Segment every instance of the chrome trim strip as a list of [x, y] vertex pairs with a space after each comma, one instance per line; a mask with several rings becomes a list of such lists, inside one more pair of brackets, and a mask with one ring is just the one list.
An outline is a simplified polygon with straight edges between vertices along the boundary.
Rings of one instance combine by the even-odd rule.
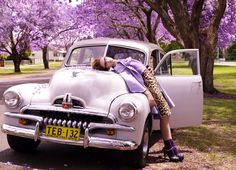
[[90, 141], [89, 146], [91, 147], [104, 148], [109, 149], [126, 150], [133, 150], [137, 149], [138, 145], [135, 142], [131, 141], [124, 141], [114, 140], [102, 138], [91, 137], [93, 138], [90, 138]]
[[19, 111], [22, 113], [26, 110], [28, 109], [31, 110], [49, 111], [63, 112], [68, 113], [70, 113], [79, 114], [77, 113], [89, 115], [101, 116], [110, 118], [113, 122], [113, 123], [117, 122], [117, 120], [113, 114], [109, 114], [106, 112], [100, 112], [96, 110], [92, 109], [85, 108], [81, 109], [73, 108], [67, 109], [61, 108], [63, 107], [50, 106], [46, 106], [32, 105], [28, 105], [24, 107]]
[[43, 117], [31, 115], [22, 114], [16, 113], [5, 112], [4, 115], [9, 117], [18, 118], [22, 118], [31, 120], [41, 122], [43, 121]]
[[83, 142], [83, 144], [84, 142], [83, 147], [86, 148], [89, 146], [89, 130], [90, 129], [86, 128], [84, 133], [84, 137]]
[[2, 132], [9, 134], [27, 138], [30, 138], [36, 140], [46, 141], [58, 143], [67, 144], [73, 145], [84, 146], [84, 148], [89, 147], [104, 148], [108, 149], [125, 150], [133, 150], [137, 149], [138, 145], [133, 141], [125, 141], [113, 139], [109, 139], [97, 137], [89, 137], [88, 128], [85, 131], [84, 138], [82, 138], [78, 141], [73, 141], [61, 139], [53, 138], [44, 136], [44, 134], [39, 134], [37, 128], [37, 124], [35, 130], [22, 128], [8, 125], [4, 124], [2, 124], [1, 128]]
[[91, 130], [99, 128], [102, 129], [115, 129], [127, 131], [135, 131], [135, 128], [127, 126], [116, 124], [110, 124], [94, 123], [90, 123], [88, 127], [90, 131]]
[[34, 139], [35, 143], [38, 139], [40, 134], [38, 133], [40, 133], [39, 126], [39, 122], [37, 122], [35, 128]]
[[14, 135], [22, 137], [34, 139], [35, 131], [36, 130], [30, 129], [21, 128], [17, 127], [4, 124], [2, 124], [1, 128], [2, 132], [6, 133], [7, 134]]

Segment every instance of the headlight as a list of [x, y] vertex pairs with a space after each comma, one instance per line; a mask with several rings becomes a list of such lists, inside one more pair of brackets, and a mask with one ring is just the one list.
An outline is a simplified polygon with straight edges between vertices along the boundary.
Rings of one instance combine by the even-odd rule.
[[7, 92], [6, 92], [3, 97], [4, 103], [10, 108], [15, 108], [20, 105], [21, 101], [21, 98], [19, 94], [15, 92], [11, 91]]
[[121, 104], [121, 105], [118, 111], [119, 115], [120, 118], [124, 121], [132, 121], [135, 117], [137, 113], [137, 109], [135, 105], [131, 103], [125, 103]]

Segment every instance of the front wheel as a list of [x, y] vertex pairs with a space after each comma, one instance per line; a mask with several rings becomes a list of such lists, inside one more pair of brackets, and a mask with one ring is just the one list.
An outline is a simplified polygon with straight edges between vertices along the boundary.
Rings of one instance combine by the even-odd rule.
[[137, 168], [141, 168], [145, 167], [146, 164], [149, 151], [149, 147], [150, 133], [150, 124], [148, 120], [147, 120], [145, 124], [143, 134], [141, 143], [136, 150], [130, 152], [129, 159], [130, 160], [131, 158], [131, 160], [130, 164], [135, 167]]
[[8, 135], [7, 136], [7, 140], [10, 147], [11, 148], [16, 151], [21, 152], [31, 152], [35, 150], [38, 146], [40, 143], [40, 141], [36, 141], [36, 142], [32, 139], [24, 138], [16, 136]]

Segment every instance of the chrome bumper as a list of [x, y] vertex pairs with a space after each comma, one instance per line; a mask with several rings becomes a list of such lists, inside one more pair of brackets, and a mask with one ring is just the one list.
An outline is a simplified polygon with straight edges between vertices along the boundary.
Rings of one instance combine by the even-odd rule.
[[110, 129], [114, 129], [126, 131], [132, 131], [136, 130], [132, 127], [125, 126], [117, 124], [110, 124], [94, 123], [90, 123], [85, 129], [84, 136], [80, 138], [80, 140], [79, 141], [75, 141], [48, 137], [42, 132], [40, 132], [40, 124], [43, 123], [43, 118], [38, 116], [27, 115], [17, 114], [7, 112], [3, 114], [6, 116], [17, 118], [23, 118], [31, 120], [36, 121], [35, 129], [28, 129], [5, 124], [2, 124], [1, 129], [4, 133], [17, 136], [34, 139], [35, 141], [39, 140], [42, 141], [46, 141], [65, 144], [73, 145], [82, 146], [85, 148], [89, 147], [104, 148], [108, 149], [125, 150], [134, 150], [138, 147], [136, 143], [132, 141], [127, 141], [97, 137], [93, 137], [89, 135], [89, 131], [93, 129], [99, 128]]

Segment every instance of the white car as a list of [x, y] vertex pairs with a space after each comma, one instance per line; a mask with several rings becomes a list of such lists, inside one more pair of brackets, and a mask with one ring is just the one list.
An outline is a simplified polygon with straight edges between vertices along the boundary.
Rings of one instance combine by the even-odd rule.
[[155, 114], [151, 113], [148, 101], [145, 95], [141, 93], [129, 93], [125, 83], [121, 76], [111, 71], [101, 71], [92, 69], [90, 65], [92, 59], [98, 57], [107, 56], [119, 59], [130, 57], [134, 58], [154, 68], [156, 77], [158, 81], [172, 99], [176, 106], [172, 109], [171, 122], [171, 128], [179, 128], [199, 125], [202, 121], [203, 99], [203, 95], [202, 80], [200, 75], [199, 58], [199, 54], [197, 49], [185, 49], [172, 51], [164, 55], [164, 51], [157, 45], [145, 42], [119, 39], [99, 38], [100, 39], [83, 40], [72, 46], [69, 50], [65, 58], [62, 68], [57, 71], [51, 79], [49, 84], [35, 84], [31, 83], [18, 85], [12, 87], [5, 91], [3, 98], [5, 105], [4, 122], [1, 127], [3, 132], [6, 133], [9, 145], [14, 150], [23, 152], [35, 150], [41, 141], [60, 143], [71, 145], [77, 145], [85, 148], [89, 147], [106, 148], [120, 150], [126, 150], [132, 163], [137, 167], [141, 167], [145, 166], [146, 161], [149, 149], [149, 140], [153, 130], [159, 130], [159, 119], [155, 119]]

